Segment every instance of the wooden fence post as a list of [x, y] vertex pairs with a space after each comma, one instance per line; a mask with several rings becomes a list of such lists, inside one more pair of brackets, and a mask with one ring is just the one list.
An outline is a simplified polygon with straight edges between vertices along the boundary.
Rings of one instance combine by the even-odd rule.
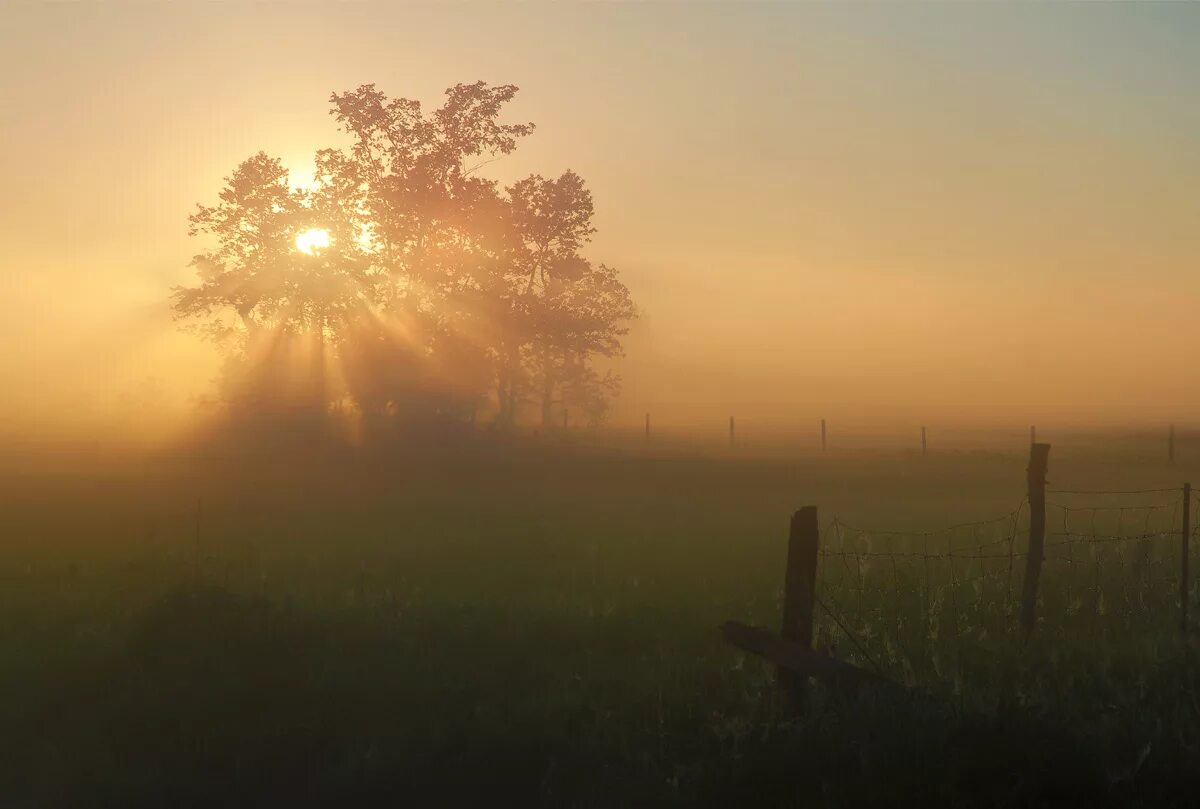
[[[785, 577], [781, 638], [808, 649], [812, 649], [816, 577], [819, 543], [817, 507], [807, 506], [795, 512], [791, 520]], [[793, 707], [801, 707], [806, 677], [780, 668], [777, 673], [777, 680]]]
[[1170, 462], [1174, 464], [1175, 452], [1175, 427], [1173, 423], [1169, 425], [1168, 438], [1168, 457]]
[[564, 408], [563, 413], [563, 428], [564, 432], [568, 432], [568, 418], [569, 412], [567, 408]]
[[732, 449], [735, 445], [735, 421], [734, 416], [731, 415], [729, 418], [729, 444]]
[[824, 452], [827, 447], [827, 443], [826, 420], [821, 418], [821, 447]]
[[1189, 566], [1190, 540], [1190, 514], [1191, 486], [1190, 482], [1185, 482], [1183, 489], [1181, 552], [1181, 632], [1188, 633], [1188, 609], [1190, 597]]
[[926, 427], [923, 425], [921, 428], [921, 447], [923, 455], [927, 454], [927, 440]]
[[1046, 477], [1050, 444], [1032, 443], [1027, 473], [1030, 520], [1027, 562], [1023, 586], [1021, 620], [1024, 639], [1028, 641], [1035, 627], [1037, 591], [1044, 554], [1044, 546], [1046, 511]]
[[648, 442], [650, 438], [650, 415], [648, 411], [645, 415], [645, 428], [644, 439]]

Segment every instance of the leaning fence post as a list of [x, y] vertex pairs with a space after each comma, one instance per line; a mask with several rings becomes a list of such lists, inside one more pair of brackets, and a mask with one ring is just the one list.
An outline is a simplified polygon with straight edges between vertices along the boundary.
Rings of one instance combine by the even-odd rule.
[[[807, 649], [812, 649], [816, 577], [819, 543], [817, 507], [807, 506], [795, 512], [791, 520], [784, 588], [783, 617], [781, 635], [784, 640], [796, 643]], [[777, 681], [794, 707], [802, 704], [805, 677], [780, 668], [777, 674]]]
[[1185, 634], [1188, 630], [1188, 610], [1190, 595], [1189, 570], [1190, 536], [1190, 516], [1191, 486], [1190, 482], [1185, 482], [1183, 488], [1181, 551], [1181, 589], [1180, 593], [1181, 603], [1181, 629]]
[[1021, 621], [1025, 641], [1031, 637], [1036, 621], [1036, 608], [1038, 585], [1044, 554], [1044, 544], [1046, 513], [1046, 477], [1050, 444], [1032, 443], [1027, 473], [1030, 514], [1029, 539], [1026, 570], [1023, 585]]

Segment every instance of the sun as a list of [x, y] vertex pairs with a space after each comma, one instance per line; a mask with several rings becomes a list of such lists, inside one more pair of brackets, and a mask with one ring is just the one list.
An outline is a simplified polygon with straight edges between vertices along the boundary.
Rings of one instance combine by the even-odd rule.
[[296, 235], [295, 242], [296, 249], [304, 253], [311, 255], [329, 246], [331, 239], [328, 231], [320, 228], [309, 228]]

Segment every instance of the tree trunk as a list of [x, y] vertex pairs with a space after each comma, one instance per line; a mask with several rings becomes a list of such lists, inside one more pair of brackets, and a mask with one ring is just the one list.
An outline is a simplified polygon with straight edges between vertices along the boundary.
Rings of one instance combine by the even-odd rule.
[[498, 407], [497, 422], [498, 426], [509, 427], [515, 422], [517, 395], [517, 382], [519, 370], [519, 350], [509, 347], [504, 350], [502, 355], [504, 358], [498, 375], [497, 386], [497, 403]]
[[552, 425], [552, 412], [554, 381], [549, 349], [544, 347], [542, 353], [543, 372], [542, 409], [542, 427], [548, 430]]
[[508, 387], [509, 381], [507, 373], [502, 369], [498, 375], [496, 386], [496, 390], [498, 411], [496, 418], [496, 426], [506, 425], [508, 418]]
[[330, 392], [327, 377], [328, 370], [326, 353], [327, 347], [325, 330], [326, 324], [326, 319], [323, 315], [318, 319], [317, 330], [317, 340], [315, 364], [315, 374], [312, 406], [315, 412], [324, 415], [328, 405]]
[[549, 429], [552, 424], [553, 382], [547, 377], [542, 394], [542, 424], [544, 428]]

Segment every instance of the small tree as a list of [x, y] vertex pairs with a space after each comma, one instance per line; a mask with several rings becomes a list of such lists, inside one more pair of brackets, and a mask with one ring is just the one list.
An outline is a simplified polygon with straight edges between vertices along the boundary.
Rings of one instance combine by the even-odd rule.
[[521, 357], [525, 378], [530, 379], [540, 401], [541, 422], [548, 427], [553, 423], [553, 407], [570, 388], [580, 400], [594, 403], [588, 410], [598, 419], [605, 410], [595, 404], [617, 391], [620, 382], [612, 375], [601, 378], [588, 370], [592, 356], [611, 358], [621, 355], [620, 337], [628, 332], [627, 323], [636, 316], [631, 297], [616, 271], [604, 265], [594, 266], [579, 254], [595, 231], [592, 221], [594, 210], [591, 195], [579, 175], [569, 171], [553, 181], [534, 174], [509, 188], [514, 224], [520, 237], [515, 263], [521, 290], [515, 301], [521, 327], [516, 331], [525, 348]]

